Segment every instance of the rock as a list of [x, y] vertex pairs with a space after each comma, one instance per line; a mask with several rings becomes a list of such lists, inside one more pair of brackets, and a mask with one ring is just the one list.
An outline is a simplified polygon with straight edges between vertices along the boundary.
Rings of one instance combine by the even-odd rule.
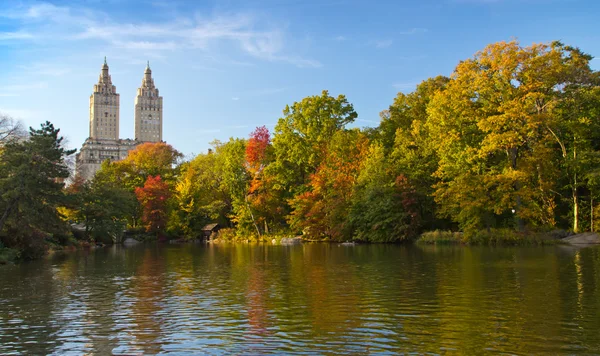
[[588, 232], [574, 235], [561, 239], [561, 241], [566, 242], [570, 244], [577, 245], [589, 245], [600, 244], [600, 236], [596, 233]]
[[136, 240], [132, 238], [127, 238], [123, 241], [123, 245], [130, 246], [132, 246], [140, 243]]
[[280, 243], [283, 245], [291, 245], [298, 244], [302, 243], [302, 239], [299, 237], [295, 237], [293, 238], [282, 238]]

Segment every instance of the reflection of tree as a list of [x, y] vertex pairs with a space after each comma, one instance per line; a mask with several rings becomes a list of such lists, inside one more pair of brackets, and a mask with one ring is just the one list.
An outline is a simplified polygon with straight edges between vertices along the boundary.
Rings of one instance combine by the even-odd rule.
[[247, 304], [248, 320], [250, 327], [250, 333], [265, 337], [268, 332], [268, 315], [267, 311], [266, 300], [268, 297], [268, 292], [265, 287], [265, 279], [266, 275], [263, 268], [263, 264], [255, 260], [254, 263], [249, 264], [249, 276], [247, 284], [246, 296]]
[[304, 282], [306, 286], [308, 307], [311, 314], [311, 322], [315, 333], [322, 334], [338, 333], [342, 335], [350, 329], [358, 327], [361, 323], [359, 305], [360, 307], [361, 285], [359, 279], [360, 275], [354, 270], [351, 260], [346, 254], [352, 250], [337, 245], [308, 245], [304, 250]]
[[160, 302], [165, 298], [164, 293], [164, 260], [155, 255], [156, 250], [146, 248], [140, 264], [136, 271], [136, 277], [131, 287], [132, 293], [135, 299], [131, 308], [131, 316], [133, 319], [131, 334], [135, 337], [134, 347], [140, 349], [147, 354], [155, 354], [162, 350], [159, 341], [161, 334], [161, 322], [155, 314], [161, 310]]

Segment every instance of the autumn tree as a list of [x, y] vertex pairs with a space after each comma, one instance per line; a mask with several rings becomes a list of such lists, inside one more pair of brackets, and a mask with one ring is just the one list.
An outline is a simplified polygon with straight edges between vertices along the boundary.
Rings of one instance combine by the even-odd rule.
[[325, 149], [322, 162], [315, 173], [310, 176], [308, 190], [295, 196], [290, 202], [292, 209], [289, 220], [292, 229], [303, 232], [306, 236], [318, 239], [329, 238], [340, 241], [351, 239], [352, 233], [351, 226], [348, 221], [348, 215], [351, 205], [354, 185], [358, 177], [360, 169], [368, 151], [368, 138], [357, 129], [337, 131]]
[[172, 217], [169, 222], [170, 229], [187, 237], [194, 237], [207, 223], [217, 222], [224, 226], [229, 224], [229, 215], [231, 211], [231, 199], [222, 182], [223, 180], [218, 153], [212, 151], [206, 154], [199, 154], [190, 161], [181, 165], [179, 177], [175, 185], [174, 194], [175, 207]]
[[336, 98], [329, 95], [328, 91], [323, 91], [320, 96], [310, 96], [285, 108], [283, 112], [284, 116], [278, 120], [273, 141], [273, 146], [275, 157], [274, 164], [269, 167], [277, 178], [278, 182], [286, 191], [290, 191], [292, 195], [301, 190], [301, 186], [308, 182], [310, 175], [315, 173], [322, 161], [328, 144], [335, 133], [343, 129], [347, 124], [351, 123], [357, 118], [357, 114], [344, 95], [340, 95]]
[[144, 224], [147, 232], [158, 233], [163, 232], [166, 226], [168, 217], [167, 204], [171, 194], [169, 187], [161, 178], [160, 176], [154, 176], [149, 175], [146, 180], [143, 187], [137, 187], [135, 190], [135, 194], [143, 210], [142, 221]]
[[132, 191], [137, 187], [143, 186], [148, 176], [160, 176], [162, 180], [171, 183], [175, 180], [177, 164], [182, 155], [170, 145], [163, 142], [147, 142], [139, 145], [133, 150], [129, 152], [128, 156], [121, 161], [104, 163], [101, 169], [97, 174], [100, 180], [116, 182], [122, 184]]
[[554, 158], [552, 126], [556, 121], [556, 108], [561, 102], [564, 89], [574, 84], [584, 84], [588, 61], [575, 50], [558, 44], [538, 44], [524, 48], [515, 41], [493, 44], [457, 66], [445, 90], [438, 92], [428, 107], [428, 129], [440, 160], [436, 175], [441, 180], [436, 186], [435, 197], [443, 212], [461, 224], [463, 228], [483, 228], [501, 224], [522, 229], [525, 223], [535, 226], [555, 226], [556, 200], [554, 183], [559, 172]]

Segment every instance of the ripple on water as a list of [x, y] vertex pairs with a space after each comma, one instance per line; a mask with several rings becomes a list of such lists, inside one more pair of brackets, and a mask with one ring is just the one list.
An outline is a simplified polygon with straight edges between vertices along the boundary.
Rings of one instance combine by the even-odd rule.
[[58, 260], [47, 260], [0, 269], [0, 354], [63, 354], [67, 353], [128, 354], [192, 353], [213, 355], [232, 354], [396, 354], [400, 352], [422, 354], [454, 353], [459, 354], [553, 354], [600, 353], [600, 273], [600, 249], [582, 250], [577, 257], [550, 249], [421, 248], [396, 246], [354, 246], [350, 249], [322, 244], [293, 246], [170, 246], [162, 248], [139, 246], [129, 249], [95, 250], [88, 255], [72, 254]]

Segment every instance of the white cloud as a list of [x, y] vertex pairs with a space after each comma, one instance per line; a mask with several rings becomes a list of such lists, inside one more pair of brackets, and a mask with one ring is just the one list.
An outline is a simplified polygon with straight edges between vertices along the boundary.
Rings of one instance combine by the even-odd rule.
[[34, 82], [36, 83], [22, 84], [16, 84], [12, 85], [0, 86], [0, 91], [6, 92], [21, 91], [25, 91], [37, 89], [44, 89], [48, 87], [47, 83], [45, 82]]
[[94, 44], [100, 41], [117, 49], [152, 52], [197, 49], [209, 50], [214, 43], [233, 43], [246, 54], [259, 59], [274, 62], [286, 62], [299, 67], [322, 67], [321, 62], [291, 54], [284, 44], [289, 42], [282, 28], [267, 26], [256, 17], [248, 14], [220, 15], [205, 17], [198, 14], [189, 14], [185, 17], [173, 15], [171, 20], [154, 23], [139, 23], [116, 21], [101, 11], [71, 7], [61, 7], [46, 3], [42, 3], [29, 6], [19, 6], [0, 13], [0, 17], [20, 20], [21, 28], [14, 32], [0, 32], [0, 40], [37, 40], [41, 45], [64, 43], [64, 41], [81, 41]]
[[221, 130], [219, 129], [200, 129], [202, 130], [197, 130], [197, 134], [201, 135], [205, 135], [217, 133], [221, 132]]
[[0, 41], [9, 40], [17, 40], [32, 39], [33, 35], [29, 33], [21, 31], [16, 31], [18, 32], [0, 32]]
[[386, 39], [384, 40], [376, 40], [372, 42], [375, 47], [379, 49], [390, 47], [393, 43], [393, 40], [391, 39]]
[[47, 76], [57, 77], [65, 75], [72, 71], [68, 68], [62, 67], [53, 63], [47, 63], [38, 62], [25, 65], [18, 65], [17, 67], [24, 71], [25, 73], [29, 74]]
[[405, 35], [412, 35], [422, 33], [424, 33], [428, 31], [426, 28], [411, 28], [411, 29], [404, 31], [403, 31], [398, 34]]
[[395, 88], [395, 89], [403, 91], [408, 90], [412, 90], [420, 83], [418, 82], [405, 82], [401, 83], [395, 83], [391, 85]]
[[15, 119], [20, 120], [24, 120], [29, 121], [33, 120], [44, 121], [45, 115], [41, 111], [24, 109], [20, 109], [0, 107], [0, 113], [7, 115]]

